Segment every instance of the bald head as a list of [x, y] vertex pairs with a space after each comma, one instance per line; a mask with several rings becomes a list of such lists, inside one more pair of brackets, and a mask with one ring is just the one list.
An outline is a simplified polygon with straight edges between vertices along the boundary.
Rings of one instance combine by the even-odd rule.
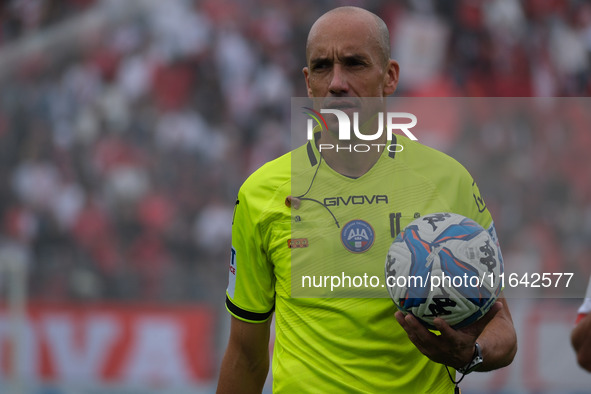
[[366, 27], [370, 35], [369, 40], [374, 43], [384, 64], [386, 64], [390, 58], [390, 40], [388, 28], [384, 21], [376, 15], [362, 8], [351, 6], [345, 6], [330, 10], [317, 19], [311, 28], [307, 39], [306, 48], [306, 58], [309, 63], [310, 56], [310, 48], [323, 30], [332, 26], [350, 26], [353, 30], [360, 22]]

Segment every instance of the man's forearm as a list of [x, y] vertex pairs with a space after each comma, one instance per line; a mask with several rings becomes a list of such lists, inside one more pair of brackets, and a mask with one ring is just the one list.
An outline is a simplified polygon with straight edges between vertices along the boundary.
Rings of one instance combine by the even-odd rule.
[[229, 348], [224, 357], [221, 368], [217, 389], [217, 393], [261, 393], [268, 373], [269, 365], [269, 356], [262, 356], [260, 360], [256, 361], [248, 358], [242, 352], [233, 350]]
[[227, 349], [222, 362], [218, 384], [217, 393], [261, 393], [269, 370], [269, 345], [270, 321], [256, 324], [244, 322], [232, 317], [231, 324], [231, 331]]
[[514, 359], [517, 349], [517, 341], [515, 332], [510, 313], [505, 299], [499, 299], [503, 304], [503, 308], [489, 323], [478, 338], [477, 341], [481, 347], [483, 355], [483, 362], [478, 369], [478, 371], [488, 371], [504, 367], [510, 364]]

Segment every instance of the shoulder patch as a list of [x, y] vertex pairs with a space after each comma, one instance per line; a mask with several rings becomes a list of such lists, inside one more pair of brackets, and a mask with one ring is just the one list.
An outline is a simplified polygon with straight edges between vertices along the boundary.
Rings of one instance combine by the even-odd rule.
[[227, 291], [229, 295], [233, 298], [234, 296], [236, 280], [237, 267], [236, 254], [236, 250], [232, 245], [231, 250], [231, 256], [229, 268], [229, 275]]
[[481, 213], [486, 209], [486, 205], [481, 195], [478, 187], [475, 182], [476, 181], [473, 181], [472, 186], [473, 197], [477, 206], [479, 212]]

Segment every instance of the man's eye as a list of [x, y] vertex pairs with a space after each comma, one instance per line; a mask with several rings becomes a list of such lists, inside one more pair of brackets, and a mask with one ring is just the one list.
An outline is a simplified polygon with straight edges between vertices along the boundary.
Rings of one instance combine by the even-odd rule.
[[313, 66], [313, 68], [314, 71], [319, 71], [327, 69], [329, 66], [328, 64], [324, 63], [320, 63]]
[[350, 67], [361, 67], [365, 66], [365, 62], [364, 62], [360, 60], [353, 59], [349, 61], [348, 60], [347, 65]]

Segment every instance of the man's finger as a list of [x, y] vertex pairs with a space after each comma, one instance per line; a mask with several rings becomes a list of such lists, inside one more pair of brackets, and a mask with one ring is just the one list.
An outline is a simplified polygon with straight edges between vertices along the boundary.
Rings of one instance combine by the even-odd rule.
[[405, 320], [404, 315], [401, 311], [397, 311], [394, 316], [398, 322], [405, 330], [407, 329], [406, 327], [407, 325]]
[[421, 330], [426, 330], [424, 327], [418, 320], [415, 316], [410, 313], [408, 313], [404, 318], [410, 329], [422, 331]]
[[450, 336], [452, 336], [456, 334], [456, 330], [455, 330], [443, 319], [439, 317], [438, 317], [433, 320], [433, 324], [437, 330], [441, 333], [441, 335], [445, 337]]

